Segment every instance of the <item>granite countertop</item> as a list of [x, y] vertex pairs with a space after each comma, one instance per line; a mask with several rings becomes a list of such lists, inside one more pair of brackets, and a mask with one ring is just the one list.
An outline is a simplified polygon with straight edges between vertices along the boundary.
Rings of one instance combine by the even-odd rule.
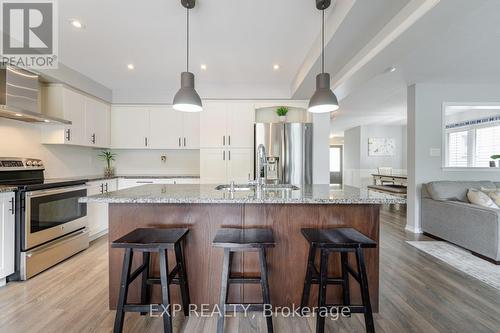
[[106, 177], [102, 175], [91, 175], [75, 177], [63, 178], [50, 178], [46, 181], [77, 181], [81, 180], [86, 182], [97, 181], [111, 179], [125, 178], [126, 179], [181, 179], [179, 178], [186, 179], [198, 179], [201, 177], [198, 175], [117, 175], [110, 177]]
[[11, 192], [15, 191], [17, 188], [18, 187], [14, 187], [6, 185], [0, 185], [0, 193], [4, 193]]
[[327, 185], [301, 185], [299, 190], [268, 190], [258, 191], [254, 190], [233, 192], [216, 190], [214, 184], [198, 185], [156, 185], [146, 185], [88, 197], [81, 198], [79, 202], [96, 203], [129, 203], [152, 204], [197, 204], [275, 204], [389, 204], [406, 203], [406, 199], [371, 191], [365, 188], [345, 187], [341, 190], [335, 189]]

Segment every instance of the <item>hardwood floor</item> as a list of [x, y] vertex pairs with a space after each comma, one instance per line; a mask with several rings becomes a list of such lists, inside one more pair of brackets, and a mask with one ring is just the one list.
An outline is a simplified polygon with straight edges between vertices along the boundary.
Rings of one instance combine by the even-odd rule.
[[[375, 315], [376, 332], [500, 332], [500, 292], [489, 286], [442, 263], [406, 244], [405, 240], [428, 239], [424, 236], [404, 232], [404, 216], [400, 213], [382, 209], [381, 213], [380, 270], [380, 313]], [[0, 290], [0, 332], [111, 332], [115, 313], [108, 310], [108, 273], [107, 238], [101, 238], [94, 242], [89, 249], [26, 282], [10, 283]], [[215, 332], [216, 318], [204, 318], [192, 316], [187, 319], [180, 313], [174, 320], [174, 332]], [[161, 319], [127, 313], [124, 332], [162, 332]], [[279, 317], [274, 319], [275, 332], [314, 332], [315, 318]], [[255, 318], [236, 317], [226, 319], [226, 332], [265, 332], [265, 319], [256, 313]], [[361, 315], [353, 315], [351, 319], [327, 320], [327, 332], [364, 332], [364, 323]]]

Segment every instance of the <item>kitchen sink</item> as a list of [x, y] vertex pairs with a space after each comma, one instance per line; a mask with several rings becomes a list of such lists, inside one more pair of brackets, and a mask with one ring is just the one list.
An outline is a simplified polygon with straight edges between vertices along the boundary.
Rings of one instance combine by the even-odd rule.
[[[280, 191], [295, 190], [299, 190], [300, 188], [296, 186], [288, 184], [265, 184], [267, 185], [262, 185], [261, 188], [264, 191]], [[233, 188], [234, 192], [247, 191], [253, 191], [256, 189], [256, 185], [240, 184], [235, 184]], [[219, 185], [214, 189], [221, 191], [231, 191], [231, 185], [229, 185], [223, 184], [225, 185]]]

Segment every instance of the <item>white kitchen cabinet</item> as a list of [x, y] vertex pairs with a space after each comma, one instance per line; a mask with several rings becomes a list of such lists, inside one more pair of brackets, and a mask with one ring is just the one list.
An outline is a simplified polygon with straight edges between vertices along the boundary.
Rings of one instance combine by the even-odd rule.
[[203, 184], [222, 184], [234, 181], [238, 183], [246, 183], [251, 178], [253, 178], [253, 148], [216, 149], [200, 149], [200, 182]]
[[254, 161], [254, 152], [253, 148], [235, 148], [227, 151], [228, 158], [227, 163], [227, 182], [233, 181], [237, 183], [247, 183], [248, 181], [253, 179]]
[[110, 146], [110, 109], [108, 105], [95, 99], [89, 97], [85, 97], [85, 124], [86, 138], [89, 146], [101, 148], [105, 148]]
[[[93, 240], [107, 233], [108, 229], [108, 221], [109, 217], [108, 210], [108, 204], [104, 203], [87, 203], [87, 217], [90, 240]], [[87, 195], [94, 195], [117, 191], [117, 179], [110, 179], [108, 180], [93, 181], [87, 183]]]
[[253, 137], [255, 114], [254, 104], [250, 102], [236, 102], [230, 101], [224, 102], [220, 101], [214, 102], [209, 101], [205, 103], [203, 112], [201, 112], [200, 125], [200, 148], [227, 148], [231, 147], [238, 148], [253, 148]]
[[167, 149], [171, 150], [184, 149], [199, 149], [199, 142], [200, 118], [199, 114], [186, 113], [176, 111], [170, 106], [118, 106], [113, 108], [112, 115], [112, 144], [113, 148], [156, 149]]
[[5, 285], [7, 276], [14, 273], [15, 251], [15, 220], [14, 215], [15, 211], [14, 206], [15, 204], [14, 193], [0, 193], [0, 287]]
[[113, 106], [111, 109], [111, 147], [118, 149], [135, 149], [148, 148], [149, 133], [150, 131], [149, 110], [147, 107], [135, 106]]
[[42, 85], [42, 105], [43, 113], [56, 117], [71, 121], [72, 125], [49, 125], [42, 127], [42, 143], [47, 144], [63, 144], [104, 148], [109, 147], [110, 123], [109, 116], [109, 104], [92, 97], [61, 84]]

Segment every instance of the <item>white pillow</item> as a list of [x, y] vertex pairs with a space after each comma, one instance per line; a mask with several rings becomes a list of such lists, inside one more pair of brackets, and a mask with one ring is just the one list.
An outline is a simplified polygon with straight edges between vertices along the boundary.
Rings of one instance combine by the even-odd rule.
[[485, 193], [494, 201], [497, 206], [500, 206], [500, 189], [498, 188], [493, 189], [481, 188], [481, 191]]
[[472, 188], [468, 190], [467, 197], [469, 201], [473, 204], [485, 207], [498, 209], [499, 208], [487, 194], [483, 192]]

